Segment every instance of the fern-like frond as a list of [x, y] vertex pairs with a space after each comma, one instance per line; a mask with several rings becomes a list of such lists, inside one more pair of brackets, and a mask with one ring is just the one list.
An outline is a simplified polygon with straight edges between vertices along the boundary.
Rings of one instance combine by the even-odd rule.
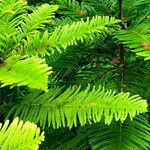
[[94, 9], [96, 13], [96, 14], [103, 15], [113, 16], [114, 17], [115, 12], [117, 4], [117, 1], [113, 0], [104, 0], [106, 1], [100, 0], [95, 0], [91, 1], [89, 0], [84, 1], [91, 5]]
[[67, 48], [68, 46], [77, 45], [78, 40], [79, 41], [83, 42], [85, 38], [86, 39], [93, 39], [93, 36], [97, 33], [102, 33], [110, 31], [111, 29], [108, 30], [107, 26], [115, 26], [115, 23], [117, 23], [120, 21], [113, 18], [96, 16], [91, 19], [91, 21], [88, 17], [86, 22], [83, 21], [83, 20], [75, 22], [74, 22], [71, 24], [67, 24], [63, 26], [58, 26], [60, 27], [55, 28], [54, 32], [50, 33], [47, 31], [44, 32], [44, 34], [42, 34], [38, 31], [37, 31], [33, 33], [29, 35], [31, 36], [27, 36], [27, 40], [23, 40], [24, 44], [24, 49], [25, 49], [29, 52], [27, 53], [33, 52], [33, 50], [43, 55], [46, 53], [48, 54], [50, 52], [54, 53], [57, 49], [60, 53], [61, 52]]
[[36, 55], [37, 53], [43, 56], [46, 54], [48, 54], [47, 49], [49, 46], [49, 35], [48, 31], [45, 31], [45, 32], [41, 34], [41, 32], [40, 31], [36, 31], [33, 33], [29, 35], [31, 36], [27, 36], [27, 39], [25, 40], [23, 40], [24, 48], [27, 54], [31, 55], [35, 54]]
[[126, 0], [124, 1], [123, 2], [123, 13], [124, 19], [125, 19], [131, 22], [136, 20], [138, 17], [138, 21], [141, 17], [142, 16], [149, 15], [150, 13], [149, 14], [150, 5], [150, 1], [148, 0]]
[[65, 141], [60, 141], [61, 145], [60, 143], [57, 147], [56, 145], [57, 148], [54, 149], [59, 150], [71, 150], [69, 149], [74, 150], [78, 149], [82, 150], [86, 150], [89, 149], [91, 150], [91, 146], [89, 143], [88, 131], [86, 127], [84, 126], [82, 127], [80, 127], [78, 131], [77, 129], [77, 135], [74, 137], [70, 137], [70, 139]]
[[91, 21], [88, 17], [86, 22], [83, 21], [83, 20], [75, 22], [70, 25], [66, 25], [62, 27], [62, 26], [56, 28], [54, 32], [50, 33], [52, 34], [50, 38], [49, 39], [49, 44], [51, 48], [55, 48], [59, 51], [61, 52], [62, 50], [59, 49], [64, 48], [64, 50], [67, 46], [76, 45], [77, 43], [77, 41], [79, 41], [83, 42], [84, 39], [89, 38], [93, 39], [94, 32], [95, 33], [102, 33], [102, 31], [109, 31], [108, 26], [115, 26], [116, 23], [120, 22], [120, 21], [113, 18], [108, 17], [104, 17], [96, 16], [92, 18], [92, 20]]
[[130, 121], [128, 118], [122, 125], [120, 122], [116, 122], [114, 121], [108, 126], [101, 123], [96, 124], [91, 126], [89, 126], [89, 134], [88, 132], [89, 138], [89, 143], [90, 143], [93, 150], [105, 150], [109, 149], [118, 150], [147, 150], [150, 146], [150, 125], [148, 124], [148, 120], [146, 116], [144, 115], [140, 115], [136, 117], [135, 117], [133, 121]]
[[45, 24], [46, 24], [50, 23], [50, 19], [54, 17], [54, 10], [55, 12], [58, 8], [58, 5], [52, 5], [44, 4], [40, 6], [38, 6], [34, 11], [33, 9], [33, 13], [27, 15], [29, 16], [25, 17], [24, 23], [22, 23], [22, 28], [23, 32], [28, 33], [38, 29], [43, 29]]
[[[72, 19], [72, 20], [76, 20], [82, 17], [85, 17], [89, 15], [89, 13], [90, 15], [92, 11], [92, 7], [89, 5], [85, 3], [80, 1], [80, 2], [76, 0], [54, 0], [50, 3], [52, 4], [56, 4], [60, 6], [60, 9], [58, 11], [59, 14], [61, 14], [61, 17], [58, 18], [64, 18], [68, 17]], [[105, 15], [107, 15], [106, 13]]]
[[[35, 36], [35, 37], [37, 41], [35, 41], [34, 39], [32, 42], [33, 46], [37, 44], [39, 39], [37, 40], [36, 35], [37, 32], [43, 33], [47, 29], [45, 25], [49, 24], [52, 22], [52, 18], [54, 18], [54, 11], [58, 9], [58, 5], [50, 5], [46, 4], [39, 6], [30, 12], [32, 12], [31, 14], [27, 13], [27, 5], [21, 1], [17, 1], [15, 0], [10, 2], [7, 1], [2, 3], [0, 8], [0, 20], [1, 24], [0, 33], [0, 51], [4, 53], [6, 55], [5, 58], [7, 58], [7, 55], [11, 53], [12, 51], [16, 51], [19, 53], [24, 54], [29, 53], [24, 45], [25, 44]], [[38, 50], [36, 49], [30, 49], [30, 53], [34, 51], [34, 55]], [[44, 48], [47, 46], [43, 45], [45, 46]], [[39, 49], [41, 48], [40, 46]]]
[[44, 142], [44, 132], [40, 133], [40, 130], [35, 124], [28, 122], [23, 123], [23, 121], [19, 121], [18, 117], [17, 119], [16, 117], [10, 125], [9, 124], [9, 120], [5, 121], [4, 125], [0, 124], [0, 149], [3, 150], [9, 150], [7, 149], [16, 150], [26, 150], [28, 149], [33, 150], [37, 150], [39, 147], [39, 143], [40, 145], [43, 140]]
[[132, 122], [128, 117], [122, 124], [119, 120], [117, 123], [114, 119], [112, 122], [109, 126], [104, 124], [103, 120], [101, 122], [90, 125], [84, 126], [79, 128], [76, 136], [69, 140], [64, 142], [61, 142], [60, 146], [57, 147], [56, 150], [68, 150], [73, 149], [71, 150], [82, 149], [87, 150], [88, 147], [93, 150], [142, 150], [146, 150], [149, 148], [150, 144], [150, 125], [148, 124], [148, 120], [147, 115], [143, 114], [136, 117], [135, 117]]
[[22, 14], [26, 13], [26, 7], [27, 9], [26, 1], [24, 0], [0, 0], [0, 18], [1, 18], [5, 19], [6, 23], [8, 21], [10, 21], [15, 18], [17, 18], [17, 16]]
[[44, 127], [52, 125], [55, 128], [63, 127], [68, 126], [70, 129], [73, 125], [77, 126], [78, 118], [81, 125], [83, 125], [87, 123], [98, 122], [100, 121], [102, 116], [104, 116], [106, 124], [110, 124], [114, 117], [116, 121], [119, 120], [124, 121], [127, 117], [129, 115], [131, 119], [140, 113], [143, 113], [147, 111], [147, 102], [137, 95], [132, 96], [128, 93], [121, 93], [117, 94], [111, 90], [107, 91], [100, 87], [98, 88], [88, 86], [87, 89], [80, 91], [80, 88], [69, 88], [61, 94], [61, 88], [55, 88], [49, 89], [49, 91], [43, 94], [38, 92], [30, 94], [24, 98], [23, 102], [13, 107], [8, 116], [15, 113], [14, 117], [15, 116], [19, 116], [23, 119], [32, 121], [36, 123], [40, 121], [40, 125]]
[[121, 30], [119, 31], [117, 36], [116, 37], [123, 43], [129, 47], [130, 47], [133, 52], [134, 52], [139, 56], [145, 57], [145, 59], [150, 59], [150, 23], [148, 22], [149, 23], [144, 23], [133, 28], [125, 30]]
[[17, 85], [18, 86], [22, 86], [26, 85], [32, 88], [46, 90], [47, 88], [48, 80], [48, 76], [51, 72], [50, 71], [50, 67], [47, 66], [47, 64], [45, 64], [43, 59], [37, 58], [35, 57], [23, 59], [21, 61], [21, 57], [19, 56], [13, 56], [6, 59], [4, 63], [0, 65], [0, 80], [3, 84], [2, 87], [5, 86], [9, 85], [13, 86]]
[[11, 51], [14, 43], [13, 38], [17, 37], [19, 33], [18, 32], [18, 28], [17, 28], [20, 24], [24, 17], [27, 12], [27, 7], [26, 3], [22, 0], [5, 0], [1, 0], [0, 3], [0, 20], [1, 24], [0, 29], [0, 51], [3, 52], [4, 55], [6, 55]]

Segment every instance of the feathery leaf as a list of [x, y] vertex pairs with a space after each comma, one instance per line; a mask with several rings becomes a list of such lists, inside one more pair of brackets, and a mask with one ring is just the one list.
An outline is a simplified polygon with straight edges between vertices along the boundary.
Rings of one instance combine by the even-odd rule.
[[48, 76], [51, 72], [50, 70], [51, 68], [46, 65], [48, 64], [45, 64], [43, 59], [38, 58], [34, 57], [23, 59], [21, 60], [20, 56], [13, 56], [6, 59], [4, 63], [0, 65], [0, 80], [3, 84], [2, 87], [5, 86], [9, 85], [16, 86], [22, 86], [26, 85], [32, 88], [44, 90], [48, 89], [47, 88], [48, 80]]
[[3, 150], [9, 150], [7, 149], [16, 150], [26, 150], [24, 149], [37, 150], [39, 148], [39, 144], [44, 140], [44, 132], [40, 133], [40, 129], [34, 124], [27, 121], [28, 122], [23, 123], [23, 121], [19, 121], [18, 117], [17, 119], [16, 117], [10, 125], [9, 124], [9, 120], [6, 120], [3, 126], [0, 123], [0, 149]]
[[10, 112], [8, 116], [15, 113], [14, 117], [19, 116], [25, 120], [29, 120], [35, 122], [35, 123], [40, 122], [40, 125], [43, 127], [52, 125], [55, 128], [63, 127], [68, 126], [70, 129], [73, 125], [77, 126], [77, 119], [83, 125], [87, 123], [98, 122], [101, 120], [102, 116], [104, 116], [106, 124], [110, 124], [114, 117], [116, 121], [121, 120], [122, 123], [126, 119], [129, 114], [131, 121], [137, 114], [143, 113], [147, 111], [147, 102], [137, 95], [132, 96], [128, 93], [122, 93], [116, 94], [115, 91], [105, 91], [104, 88], [99, 87], [97, 90], [94, 86], [92, 89], [89, 85], [86, 90], [80, 91], [80, 88], [68, 88], [65, 92], [61, 94], [61, 88], [55, 88], [49, 89], [49, 91], [43, 94], [38, 92], [32, 93], [25, 97], [21, 104], [15, 105]]

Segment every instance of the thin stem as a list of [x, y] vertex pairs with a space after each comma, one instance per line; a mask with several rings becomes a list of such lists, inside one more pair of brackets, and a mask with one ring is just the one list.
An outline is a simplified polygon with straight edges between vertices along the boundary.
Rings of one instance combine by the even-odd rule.
[[[125, 64], [124, 55], [124, 48], [123, 44], [120, 43], [119, 46], [119, 69], [120, 83], [120, 90], [121, 92], [124, 91], [124, 68]], [[123, 0], [118, 0], [118, 19], [122, 20], [123, 15], [122, 12], [122, 6]], [[119, 123], [119, 129], [118, 127], [119, 131], [119, 141], [118, 150], [120, 150], [121, 146], [122, 136], [122, 124], [120, 120]], [[123, 24], [121, 21], [120, 25], [123, 30]]]
[[124, 68], [125, 64], [124, 57], [124, 48], [123, 44], [119, 44], [119, 61], [120, 75], [120, 90], [121, 92], [124, 91]]
[[[120, 70], [120, 91], [123, 91], [124, 89], [124, 68], [125, 64], [124, 57], [124, 48], [123, 44], [119, 44], [119, 62], [120, 66], [119, 64]], [[122, 10], [122, 6], [123, 0], [118, 0], [118, 19], [122, 20], [122, 15], [123, 17]], [[120, 25], [122, 28], [123, 30], [122, 21]]]
[[122, 20], [122, 0], [118, 0], [118, 19]]

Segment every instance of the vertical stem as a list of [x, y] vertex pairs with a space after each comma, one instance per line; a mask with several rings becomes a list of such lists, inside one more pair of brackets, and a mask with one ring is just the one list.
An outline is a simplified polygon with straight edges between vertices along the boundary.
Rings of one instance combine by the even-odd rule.
[[[119, 73], [120, 83], [119, 81], [120, 85], [120, 91], [123, 92], [124, 90], [124, 67], [125, 63], [124, 58], [124, 48], [123, 44], [120, 43], [119, 46]], [[123, 0], [118, 0], [118, 19], [121, 20], [122, 20], [123, 15], [122, 12], [122, 4]], [[119, 122], [119, 139], [118, 146], [118, 150], [121, 148], [122, 138], [122, 134], [121, 136], [122, 132], [122, 124], [123, 123]], [[122, 22], [120, 24], [122, 30], [124, 28]]]
[[122, 17], [122, 0], [118, 0], [118, 19], [120, 19], [121, 21]]
[[[125, 65], [124, 56], [124, 48], [123, 44], [120, 43], [119, 46], [119, 69], [120, 73], [119, 71], [120, 81], [120, 90], [121, 92], [124, 91], [124, 63]], [[118, 19], [122, 20], [123, 15], [122, 12], [122, 6], [123, 0], [118, 0]], [[118, 146], [118, 150], [120, 150], [121, 146], [122, 134], [121, 136], [122, 132], [122, 124], [123, 123], [119, 122], [119, 137]], [[120, 25], [123, 30], [123, 25], [121, 21]]]
[[[123, 44], [119, 44], [119, 61], [120, 67], [119, 65], [120, 69], [120, 91], [124, 91], [123, 90], [124, 85], [123, 87], [124, 80], [124, 63], [125, 65], [124, 56], [124, 48]], [[122, 15], [123, 17], [122, 10], [122, 4], [123, 0], [118, 0], [118, 19], [122, 20]], [[122, 21], [120, 25], [123, 29]]]
[[125, 64], [124, 59], [124, 48], [123, 44], [119, 44], [119, 61], [120, 67], [119, 65], [120, 71], [120, 91], [124, 91], [124, 62]]

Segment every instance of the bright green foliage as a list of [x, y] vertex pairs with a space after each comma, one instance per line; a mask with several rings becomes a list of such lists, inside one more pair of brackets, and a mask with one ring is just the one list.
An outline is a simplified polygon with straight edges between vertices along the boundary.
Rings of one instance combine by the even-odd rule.
[[115, 24], [119, 22], [121, 22], [120, 21], [113, 18], [96, 16], [91, 19], [91, 21], [88, 17], [86, 22], [82, 20], [77, 22], [73, 22], [70, 26], [69, 24], [55, 28], [54, 32], [50, 33], [49, 34], [46, 30], [42, 36], [39, 31], [36, 32], [31, 36], [27, 38], [27, 41], [24, 41], [26, 49], [30, 52], [31, 51], [34, 49], [38, 52], [43, 54], [46, 53], [49, 55], [50, 52], [54, 53], [56, 52], [56, 48], [59, 52], [63, 52], [68, 46], [77, 45], [78, 40], [79, 41], [83, 42], [86, 39], [93, 39], [95, 33], [99, 33], [103, 34], [103, 32], [108, 32], [112, 29], [108, 29], [109, 26], [116, 26]]
[[12, 19], [16, 19], [15, 20], [19, 18], [17, 17], [16, 16], [16, 15], [20, 15], [24, 13], [26, 13], [26, 7], [27, 9], [26, 1], [24, 0], [17, 0], [19, 1], [15, 0], [1, 0], [0, 3], [0, 18], [7, 19], [4, 21], [11, 21]]
[[34, 31], [38, 29], [45, 29], [44, 23], [45, 24], [49, 24], [50, 22], [51, 20], [52, 22], [51, 18], [54, 18], [54, 10], [55, 12], [58, 8], [58, 6], [57, 5], [53, 5], [44, 4], [44, 5], [39, 6], [41, 7], [37, 7], [34, 11], [33, 9], [33, 13], [27, 15], [29, 16], [25, 17], [25, 19], [23, 23], [22, 24], [22, 29], [24, 33], [28, 33]]
[[116, 121], [121, 120], [122, 123], [127, 117], [129, 115], [131, 119], [140, 113], [143, 113], [147, 111], [147, 102], [137, 95], [132, 96], [128, 93], [122, 93], [116, 94], [115, 91], [110, 91], [112, 90], [106, 91], [100, 87], [97, 90], [94, 86], [91, 90], [89, 85], [86, 90], [80, 91], [80, 88], [69, 88], [63, 93], [59, 95], [61, 89], [57, 88], [48, 89], [50, 90], [46, 93], [42, 94], [38, 92], [30, 94], [26, 97], [24, 99], [17, 107], [17, 105], [11, 110], [10, 114], [15, 112], [15, 116], [19, 116], [23, 119], [32, 121], [36, 123], [40, 121], [40, 125], [44, 127], [48, 122], [48, 126], [52, 125], [55, 128], [63, 127], [68, 126], [70, 129], [73, 125], [77, 126], [77, 118], [79, 118], [79, 122], [83, 125], [88, 122], [90, 123], [95, 122], [99, 122], [104, 115], [106, 125], [107, 124], [110, 124], [114, 116]]
[[[26, 10], [27, 8], [24, 2], [20, 1], [11, 1], [9, 5], [13, 7], [4, 7], [8, 1], [4, 2], [2, 0], [1, 7], [1, 13], [4, 15], [1, 15], [0, 19], [2, 23], [0, 31], [1, 35], [0, 40], [0, 48], [2, 53], [6, 52], [5, 53], [7, 59], [7, 55], [13, 51], [13, 53], [19, 53], [22, 55], [27, 54], [31, 55], [39, 53], [44, 55], [46, 52], [48, 55], [47, 48], [51, 52], [53, 48], [59, 49], [63, 47], [64, 49], [68, 46], [76, 44], [79, 40], [83, 41], [88, 35], [91, 39], [93, 37], [93, 33], [99, 33], [97, 32], [107, 31], [106, 26], [111, 26], [120, 21], [113, 18], [105, 17], [100, 17], [96, 16], [90, 21], [88, 18], [86, 22], [82, 21], [75, 22], [71, 25], [64, 25], [66, 26], [56, 28], [51, 34], [45, 29], [45, 25], [51, 23], [53, 17], [53, 12], [59, 8], [56, 4], [51, 6], [47, 4], [42, 5], [38, 7], [29, 15]], [[1, 73], [0, 80], [3, 84], [3, 86], [10, 85], [17, 86], [23, 85], [27, 85], [32, 88], [43, 89], [41, 90], [46, 90], [48, 82], [48, 77], [49, 73], [47, 73], [49, 68], [42, 63], [40, 59], [36, 58], [36, 60], [30, 58], [26, 60], [22, 60], [13, 64], [11, 62], [7, 62], [10, 64], [5, 63], [1, 65]], [[14, 12], [12, 15], [6, 12]], [[14, 17], [17, 15], [19, 17]], [[28, 65], [25, 64], [28, 63]]]
[[[109, 150], [145, 150], [149, 148], [150, 127], [147, 120], [148, 116], [141, 116], [141, 113], [147, 112], [150, 96], [149, 92], [150, 82], [150, 60], [145, 61], [141, 58], [136, 56], [132, 51], [146, 59], [150, 59], [149, 48], [150, 41], [149, 36], [149, 13], [150, 3], [146, 0], [91, 0], [52, 0], [48, 2], [53, 5], [45, 4], [35, 6], [28, 6], [24, 0], [0, 0], [0, 81], [3, 85], [0, 89], [0, 118], [4, 121], [5, 116], [11, 118], [18, 116], [25, 121], [32, 121], [38, 124], [46, 130], [46, 139], [39, 149], [56, 149], [65, 150], [69, 149], [74, 150], [80, 149]], [[30, 138], [30, 134], [33, 135], [29, 128], [28, 133], [21, 131], [22, 122], [16, 128], [12, 126], [13, 133], [8, 133], [5, 139], [6, 142], [12, 141], [15, 135], [17, 140], [12, 144], [16, 150], [17, 142], [26, 134], [27, 142], [24, 140], [23, 144], [29, 143]], [[34, 132], [35, 133], [30, 142], [37, 137], [39, 141], [34, 142], [37, 143], [41, 141], [40, 137], [39, 128], [38, 133]], [[122, 10], [118, 10], [119, 2], [122, 2]], [[52, 128], [59, 128], [57, 131]], [[22, 149], [27, 149], [24, 145]], [[63, 129], [60, 127], [69, 127]], [[52, 66], [53, 72], [51, 70]]]
[[40, 147], [38, 146], [44, 139], [44, 132], [40, 133], [40, 130], [35, 124], [28, 122], [23, 123], [23, 121], [19, 121], [18, 117], [17, 119], [16, 117], [10, 125], [9, 124], [9, 120], [5, 121], [4, 125], [0, 124], [0, 149], [3, 150], [25, 150], [29, 149], [32, 150], [36, 150]]
[[131, 50], [137, 54], [139, 56], [145, 57], [146, 61], [148, 59], [150, 59], [150, 27], [148, 23], [143, 23], [143, 24], [136, 26], [133, 27], [133, 28], [125, 30], [120, 30], [118, 33], [117, 37], [120, 41], [126, 45], [131, 48]]
[[83, 21], [83, 20], [76, 22], [74, 22], [70, 25], [66, 25], [62, 27], [61, 26], [55, 29], [55, 30], [52, 34], [49, 40], [50, 44], [50, 45], [52, 48], [56, 48], [60, 51], [62, 51], [58, 48], [64, 48], [65, 50], [67, 46], [73, 45], [77, 45], [77, 41], [79, 41], [79, 40], [83, 42], [83, 41], [85, 38], [89, 38], [93, 39], [93, 33], [102, 33], [102, 31], [109, 31], [109, 29], [107, 27], [116, 25], [114, 24], [120, 22], [120, 21], [113, 18], [105, 17], [96, 16], [91, 19], [90, 21], [88, 17], [86, 22]]
[[28, 53], [33, 55], [34, 54], [38, 53], [44, 56], [45, 56], [45, 54], [49, 55], [48, 51], [47, 53], [47, 49], [50, 45], [49, 44], [49, 35], [48, 31], [46, 31], [41, 35], [42, 34], [38, 31], [34, 31], [36, 32], [32, 33], [32, 36], [28, 36], [27, 38], [28, 39], [23, 41], [24, 43], [24, 48], [27, 52]]
[[[4, 53], [5, 58], [6, 58], [8, 54], [14, 51], [18, 53], [31, 55], [39, 53], [43, 53], [42, 52], [37, 50], [36, 47], [31, 49], [30, 50], [29, 52], [26, 46], [31, 38], [33, 38], [35, 34], [40, 30], [41, 34], [46, 30], [45, 26], [50, 24], [51, 22], [52, 24], [52, 19], [54, 18], [54, 14], [53, 12], [57, 10], [59, 6], [55, 5], [51, 5], [45, 4], [32, 10], [31, 8], [32, 13], [28, 13], [27, 11], [28, 7], [24, 1], [23, 0], [17, 1], [18, 0], [14, 0], [12, 1], [6, 1], [8, 2], [2, 1], [0, 4], [0, 20], [1, 24], [0, 33], [0, 51]], [[39, 42], [38, 41], [34, 41], [33, 45], [34, 45]], [[46, 44], [44, 48], [47, 48]], [[5, 6], [8, 5], [7, 7]]]
[[[7, 85], [11, 85], [13, 87], [17, 85], [18, 86], [26, 85], [32, 88], [40, 89], [42, 90], [46, 90], [48, 85], [48, 75], [52, 72], [48, 71], [51, 69], [41, 58], [35, 57], [27, 58], [21, 60], [21, 57], [27, 54], [27, 56], [30, 55], [40, 53], [34, 46], [32, 46], [30, 53], [26, 47], [28, 44], [28, 40], [31, 42], [31, 38], [40, 30], [42, 33], [42, 30], [45, 31], [45, 25], [50, 23], [54, 16], [53, 12], [58, 9], [58, 5], [49, 6], [51, 5], [46, 4], [36, 8], [29, 15], [27, 10], [29, 9], [24, 0], [13, 0], [9, 1], [1, 0], [0, 3], [0, 20], [1, 24], [0, 33], [0, 50], [3, 55], [0, 59], [3, 62], [0, 66], [0, 80], [3, 84], [2, 87]], [[33, 45], [37, 45], [35, 44], [40, 42], [37, 39], [34, 44], [32, 41]], [[46, 47], [44, 42], [41, 44], [45, 46], [43, 49]], [[18, 54], [21, 55], [19, 59]], [[18, 56], [11, 56], [16, 55]]]
[[6, 52], [9, 52], [13, 50], [12, 48], [14, 45], [13, 41], [12, 39], [18, 35], [18, 29], [16, 27], [20, 24], [23, 19], [25, 14], [26, 14], [26, 10], [27, 6], [25, 5], [26, 3], [22, 1], [10, 0], [4, 1], [6, 0], [1, 0], [0, 3], [0, 20], [1, 24], [0, 33], [0, 51], [6, 54], [3, 55], [6, 57], [5, 55], [9, 53]]
[[44, 90], [48, 89], [47, 88], [48, 80], [48, 76], [51, 72], [50, 71], [51, 68], [46, 65], [48, 64], [45, 64], [43, 59], [38, 58], [34, 57], [23, 59], [21, 61], [20, 56], [12, 56], [5, 60], [5, 61], [0, 67], [0, 80], [3, 84], [2, 87], [9, 85], [16, 86], [21, 86], [26, 85], [32, 88]]

